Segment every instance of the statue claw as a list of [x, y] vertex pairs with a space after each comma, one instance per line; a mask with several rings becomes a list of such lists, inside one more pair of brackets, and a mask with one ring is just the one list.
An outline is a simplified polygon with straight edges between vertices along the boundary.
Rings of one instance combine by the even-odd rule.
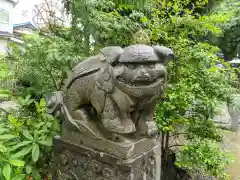
[[156, 136], [158, 132], [158, 128], [156, 122], [152, 121], [146, 121], [144, 127], [145, 125], [145, 127], [141, 129], [141, 133], [139, 134], [150, 137]]
[[113, 132], [117, 133], [124, 134], [132, 133], [136, 131], [136, 128], [133, 122], [129, 119], [125, 119], [123, 123], [120, 118], [116, 118], [112, 120], [107, 119], [103, 119], [102, 121], [104, 128], [105, 128], [110, 131]]

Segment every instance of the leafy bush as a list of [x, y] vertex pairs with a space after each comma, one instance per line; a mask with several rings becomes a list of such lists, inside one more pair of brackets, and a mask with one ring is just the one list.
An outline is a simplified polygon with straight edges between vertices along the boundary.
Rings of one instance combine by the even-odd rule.
[[[94, 1], [83, 0], [83, 1], [68, 0], [64, 2], [66, 8], [71, 15], [73, 20], [72, 23], [73, 28], [71, 29], [75, 39], [76, 43], [83, 42], [84, 54], [87, 56], [93, 54], [88, 52], [98, 53], [100, 48], [104, 46], [114, 45], [126, 46], [132, 43], [132, 39], [135, 33], [142, 29], [144, 29], [146, 25], [143, 21], [145, 16], [144, 16], [143, 12], [137, 11], [133, 6], [128, 4], [122, 5], [117, 6], [114, 2], [106, 0]], [[95, 40], [91, 43], [91, 37]], [[93, 51], [90, 50], [93, 49]]]
[[179, 161], [175, 163], [180, 167], [189, 167], [187, 168], [193, 171], [197, 169], [202, 170], [206, 175], [206, 172], [211, 172], [210, 176], [211, 175], [212, 175], [219, 178], [220, 179], [224, 179], [229, 178], [228, 174], [226, 172], [226, 167], [228, 167], [233, 160], [234, 158], [230, 156], [228, 152], [222, 152], [219, 148], [219, 147], [213, 145], [212, 142], [207, 142], [209, 141], [196, 139], [195, 140], [183, 148], [181, 149], [181, 153], [179, 153], [178, 160]]
[[[13, 83], [13, 77], [14, 73], [10, 71], [7, 70], [7, 56], [5, 55], [1, 55], [0, 53], [0, 87], [3, 87], [8, 88], [13, 87], [10, 85], [14, 85], [10, 83]], [[1, 100], [3, 97], [0, 98], [0, 99]]]
[[26, 96], [26, 95], [30, 94], [39, 98], [44, 94], [57, 90], [60, 90], [64, 83], [64, 79], [67, 77], [67, 73], [72, 67], [75, 62], [77, 57], [74, 51], [74, 42], [68, 41], [62, 38], [54, 36], [44, 36], [37, 34], [32, 34], [24, 37], [24, 49], [22, 50], [14, 44], [10, 45], [12, 52], [9, 58], [12, 62], [16, 62], [17, 66], [14, 70], [17, 80], [19, 84], [18, 91], [20, 91], [22, 95]]
[[[47, 113], [46, 104], [44, 97], [38, 102], [30, 98], [31, 96], [29, 95], [24, 98], [20, 97], [13, 96], [9, 90], [5, 89], [0, 89], [0, 97], [6, 97], [17, 104], [18, 104], [18, 108], [14, 110], [15, 109], [0, 109], [0, 180], [17, 180], [26, 179], [26, 175], [32, 176], [35, 179], [41, 179], [41, 175], [48, 174], [47, 170], [49, 169], [51, 157], [52, 149], [52, 140], [55, 135], [59, 133], [59, 124], [57, 120]], [[29, 104], [35, 103], [36, 108], [36, 112], [28, 110]], [[5, 72], [3, 76], [2, 72], [0, 78], [5, 78]]]
[[231, 60], [235, 57], [240, 53], [239, 45], [240, 43], [239, 32], [240, 20], [239, 16], [240, 12], [239, 8], [240, 6], [240, 2], [237, 0], [225, 0], [222, 4], [221, 8], [216, 9], [216, 11], [220, 11], [227, 13], [231, 12], [234, 13], [234, 18], [231, 18], [227, 24], [223, 25], [221, 25], [224, 32], [223, 37], [219, 38], [219, 45], [222, 50], [223, 53], [226, 60]]
[[[41, 175], [49, 173], [45, 172], [50, 164], [48, 163], [51, 161], [52, 145], [52, 140], [55, 135], [59, 133], [59, 126], [58, 121], [46, 112], [46, 104], [44, 98], [39, 102], [30, 99], [30, 96], [29, 96], [25, 98], [19, 98], [15, 99], [16, 103], [17, 101], [21, 108], [10, 113], [5, 112], [1, 114], [0, 130], [0, 134], [1, 158], [0, 163], [5, 164], [1, 166], [2, 168], [2, 176], [4, 176], [6, 180], [11, 179], [16, 175], [23, 177], [26, 174], [30, 175], [36, 178], [36, 179], [40, 179]], [[36, 106], [37, 112], [33, 113], [26, 110], [26, 106], [27, 106], [34, 101]]]
[[[205, 173], [215, 176], [222, 179], [227, 179], [226, 170], [230, 161], [228, 157], [221, 153], [220, 149], [210, 148], [213, 143], [220, 143], [222, 139], [222, 131], [218, 129], [213, 122], [213, 118], [216, 113], [215, 108], [220, 102], [231, 102], [231, 96], [238, 91], [232, 85], [235, 80], [235, 76], [230, 68], [228, 63], [226, 63], [216, 55], [221, 50], [215, 44], [215, 40], [222, 35], [222, 29], [217, 25], [226, 23], [231, 17], [231, 13], [227, 14], [218, 12], [207, 15], [199, 15], [194, 13], [194, 11], [184, 8], [183, 3], [179, 1], [175, 1], [164, 5], [165, 2], [160, 3], [165, 9], [172, 8], [171, 12], [163, 11], [159, 10], [159, 1], [153, 0], [152, 8], [153, 18], [150, 22], [152, 31], [151, 41], [158, 44], [163, 44], [173, 49], [177, 58], [168, 67], [170, 73], [169, 78], [169, 87], [163, 98], [164, 100], [157, 105], [156, 112], [156, 118], [159, 128], [162, 132], [163, 146], [162, 148], [163, 152], [163, 180], [168, 176], [164, 172], [167, 167], [167, 156], [170, 149], [183, 146], [183, 150], [180, 150], [179, 154], [178, 165], [190, 169], [194, 166]], [[222, 63], [226, 65], [227, 69], [220, 69], [216, 67], [216, 63]], [[179, 145], [173, 142], [176, 137], [181, 137], [182, 141]], [[199, 3], [199, 7], [203, 6], [208, 2], [204, 0], [203, 4]], [[164, 20], [159, 21], [159, 17], [165, 17]], [[190, 158], [196, 152], [196, 158]], [[215, 154], [210, 159], [209, 154]], [[183, 10], [186, 14], [180, 14]], [[214, 162], [209, 165], [210, 160]], [[207, 147], [208, 154], [205, 153]], [[202, 156], [197, 156], [201, 154], [202, 152]]]

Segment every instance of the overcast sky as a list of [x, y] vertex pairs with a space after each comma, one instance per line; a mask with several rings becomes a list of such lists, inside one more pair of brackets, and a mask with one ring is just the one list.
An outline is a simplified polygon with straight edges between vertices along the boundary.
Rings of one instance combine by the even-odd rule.
[[[15, 7], [13, 11], [13, 24], [23, 23], [25, 22], [32, 21], [33, 19], [33, 13], [34, 5], [39, 4], [44, 2], [46, 0], [19, 0], [19, 2]], [[54, 3], [53, 6], [57, 16], [64, 20], [64, 25], [66, 26], [70, 26], [70, 21], [69, 17], [65, 15], [66, 16], [62, 17], [62, 10], [63, 6], [60, 0], [48, 0], [53, 3]], [[36, 23], [34, 20], [33, 23]]]
[[27, 17], [28, 15], [27, 19], [31, 21], [32, 11], [34, 4], [36, 4], [42, 1], [43, 0], [19, 0], [19, 2], [15, 7], [13, 11], [13, 21], [14, 25], [16, 23], [20, 23], [25, 21], [26, 23], [26, 19], [24, 19], [22, 13], [23, 15], [23, 11], [27, 11], [28, 12]]

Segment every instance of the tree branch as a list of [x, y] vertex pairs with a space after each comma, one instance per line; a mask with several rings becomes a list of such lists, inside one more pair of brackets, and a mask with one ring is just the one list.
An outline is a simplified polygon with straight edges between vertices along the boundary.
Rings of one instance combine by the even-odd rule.
[[189, 133], [177, 133], [172, 135], [169, 137], [173, 137], [183, 135], [187, 135]]
[[39, 63], [44, 70], [48, 73], [53, 82], [54, 86], [56, 89], [57, 91], [58, 89], [58, 87], [57, 82], [56, 82], [54, 77], [51, 71], [52, 70], [47, 69], [41, 62], [40, 60]]
[[174, 144], [176, 145], [169, 146], [168, 149], [175, 147], [177, 147], [186, 146], [182, 144]]

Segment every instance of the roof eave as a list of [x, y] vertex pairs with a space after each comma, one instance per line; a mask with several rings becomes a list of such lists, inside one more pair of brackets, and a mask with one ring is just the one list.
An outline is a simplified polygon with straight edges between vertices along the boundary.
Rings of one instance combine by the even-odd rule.
[[6, 0], [12, 2], [14, 6], [15, 7], [19, 2], [19, 0]]
[[0, 37], [3, 38], [8, 38], [13, 37], [13, 34], [11, 33], [5, 32], [1, 32], [0, 30]]
[[17, 28], [23, 26], [31, 25], [33, 28], [33, 29], [38, 30], [38, 27], [31, 21], [26, 22], [17, 24], [13, 24], [13, 28]]
[[12, 37], [9, 39], [13, 42], [21, 44], [25, 44], [23, 43], [25, 42], [20, 39], [13, 37]]

